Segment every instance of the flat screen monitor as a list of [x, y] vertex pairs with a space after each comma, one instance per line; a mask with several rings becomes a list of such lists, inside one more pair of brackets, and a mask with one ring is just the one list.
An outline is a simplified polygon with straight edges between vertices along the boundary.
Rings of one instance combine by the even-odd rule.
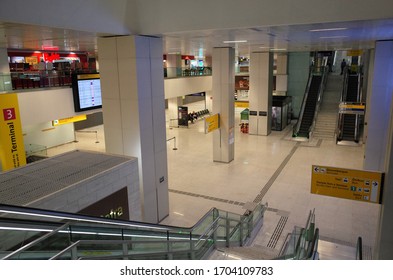
[[100, 75], [98, 74], [75, 74], [72, 78], [72, 82], [74, 105], [76, 113], [77, 112], [90, 110], [100, 108], [102, 108], [102, 99], [101, 92]]

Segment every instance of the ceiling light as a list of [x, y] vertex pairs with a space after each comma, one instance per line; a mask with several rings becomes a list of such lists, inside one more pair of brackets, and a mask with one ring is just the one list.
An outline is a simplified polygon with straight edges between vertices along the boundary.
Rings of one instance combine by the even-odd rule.
[[273, 51], [285, 51], [288, 49], [280, 48], [273, 48], [269, 50]]
[[325, 29], [317, 29], [309, 30], [309, 32], [317, 32], [330, 31], [334, 31], [345, 30], [348, 28], [327, 28]]
[[223, 43], [247, 43], [247, 40], [236, 40], [234, 41], [223, 41]]
[[328, 36], [326, 37], [320, 37], [320, 39], [333, 39], [342, 38], [346, 38], [349, 36]]

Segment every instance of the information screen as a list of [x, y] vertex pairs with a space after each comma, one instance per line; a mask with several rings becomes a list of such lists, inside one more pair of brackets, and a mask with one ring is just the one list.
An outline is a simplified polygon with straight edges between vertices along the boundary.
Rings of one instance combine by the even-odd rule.
[[73, 98], [75, 111], [78, 112], [90, 110], [95, 109], [102, 108], [102, 97], [100, 79], [100, 75], [97, 73], [93, 74], [73, 74], [72, 78]]
[[100, 79], [91, 79], [89, 80], [78, 80], [78, 84], [79, 98], [80, 109], [85, 109], [98, 106], [102, 106], [101, 87], [100, 83]]

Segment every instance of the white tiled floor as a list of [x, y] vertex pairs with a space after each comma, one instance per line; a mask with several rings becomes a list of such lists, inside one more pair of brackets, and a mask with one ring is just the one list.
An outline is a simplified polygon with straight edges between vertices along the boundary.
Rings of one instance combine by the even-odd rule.
[[[267, 211], [264, 227], [253, 243], [258, 247], [266, 247], [280, 217], [289, 216], [287, 220], [275, 248], [269, 248], [279, 251], [287, 235], [295, 225], [301, 226], [305, 224], [309, 211], [315, 208], [316, 224], [320, 231], [321, 239], [329, 240], [341, 244], [355, 244], [358, 236], [363, 237], [363, 244], [368, 247], [373, 247], [375, 242], [380, 205], [310, 194], [311, 165], [315, 164], [347, 168], [361, 169], [363, 162], [363, 147], [343, 146], [336, 145], [332, 140], [314, 140], [309, 143], [290, 141], [291, 125], [281, 132], [273, 131], [268, 137], [243, 134], [237, 128], [235, 135], [235, 160], [228, 164], [212, 162], [212, 134], [204, 134], [204, 125], [202, 119], [186, 128], [170, 128], [167, 121], [167, 139], [176, 137], [177, 150], [173, 150], [173, 140], [168, 142], [168, 173], [170, 193], [170, 215], [161, 223], [180, 226], [191, 226], [211, 208], [214, 207], [240, 214], [244, 213], [243, 204], [254, 200], [293, 149], [294, 153], [273, 182], [261, 201], [279, 212]], [[104, 151], [103, 127], [88, 128], [89, 131], [97, 131], [98, 144], [95, 133], [77, 133], [78, 143], [72, 143], [48, 150], [48, 156], [74, 149], [85, 149], [99, 151]], [[204, 101], [188, 105], [190, 111], [204, 109]], [[240, 107], [236, 112], [236, 123], [240, 123]], [[207, 195], [209, 199], [189, 195], [191, 194]], [[232, 201], [229, 203], [215, 200], [222, 199]], [[175, 191], [183, 191], [189, 194], [182, 194]]]

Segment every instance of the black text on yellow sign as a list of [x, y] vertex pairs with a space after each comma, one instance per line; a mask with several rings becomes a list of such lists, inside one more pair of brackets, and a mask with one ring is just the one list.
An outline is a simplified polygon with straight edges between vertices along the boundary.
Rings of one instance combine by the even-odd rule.
[[369, 171], [348, 169], [333, 167], [314, 165], [312, 166], [311, 193], [335, 197], [367, 202], [374, 203], [381, 203], [382, 197], [383, 180], [384, 174], [381, 172], [375, 172]]
[[0, 94], [0, 157], [1, 169], [4, 171], [12, 169], [16, 167], [22, 166], [26, 164], [26, 160], [21, 124], [19, 113], [18, 98], [16, 94]]
[[206, 133], [208, 133], [219, 128], [219, 114], [215, 114], [211, 116], [210, 116], [205, 119], [205, 127]]

